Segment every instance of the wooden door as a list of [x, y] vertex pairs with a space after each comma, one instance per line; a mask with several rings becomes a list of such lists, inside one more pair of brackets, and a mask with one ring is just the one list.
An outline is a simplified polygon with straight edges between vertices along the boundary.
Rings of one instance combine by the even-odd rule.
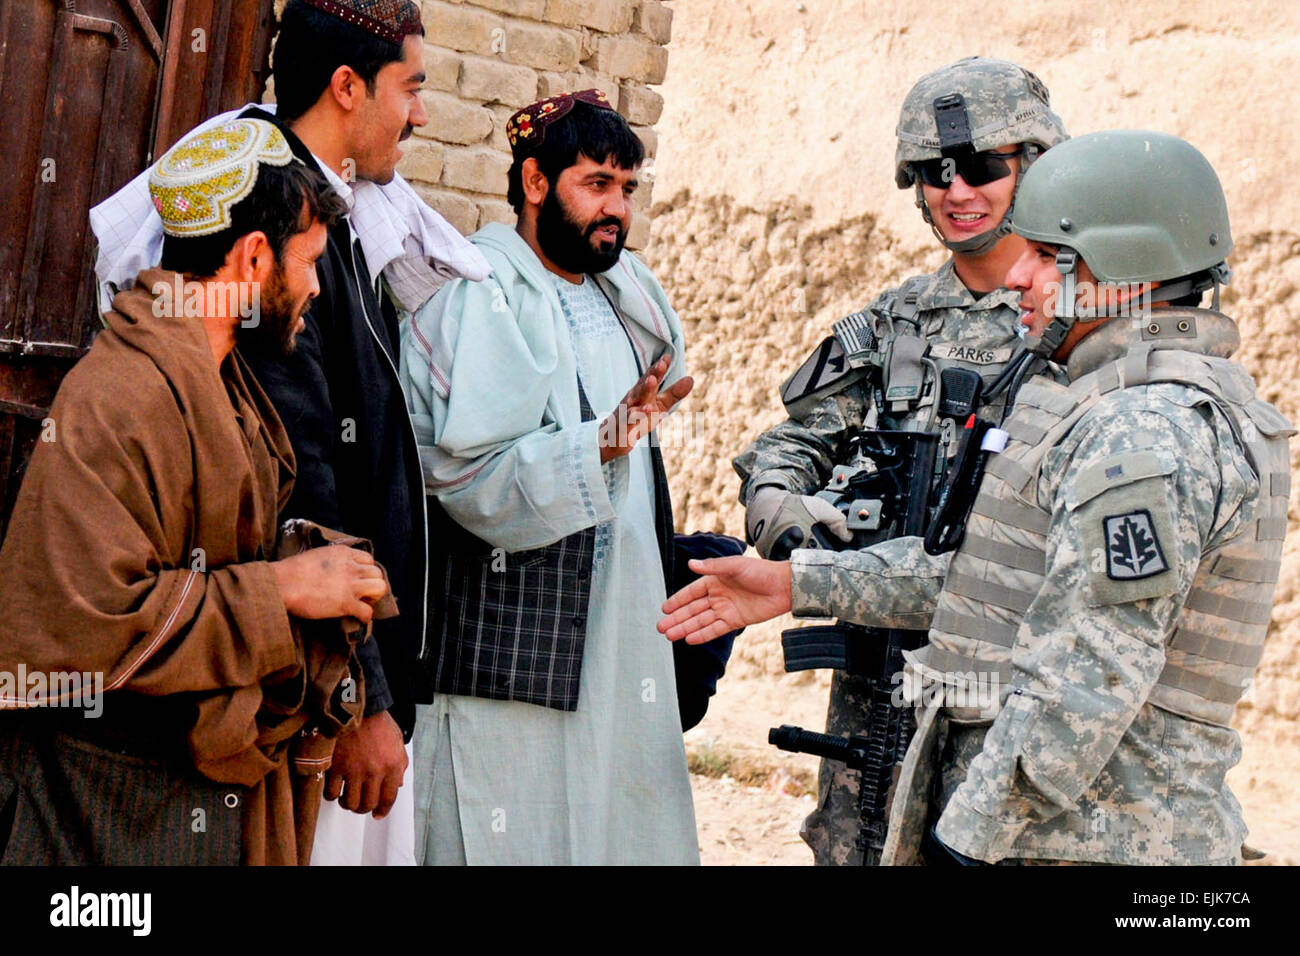
[[58, 385], [68, 368], [87, 350], [98, 327], [93, 280], [94, 242], [87, 210], [130, 180], [187, 130], [212, 113], [261, 99], [273, 22], [270, 0], [6, 0], [0, 4], [0, 128], [5, 134], [8, 184], [0, 191], [0, 540], [29, 457]]

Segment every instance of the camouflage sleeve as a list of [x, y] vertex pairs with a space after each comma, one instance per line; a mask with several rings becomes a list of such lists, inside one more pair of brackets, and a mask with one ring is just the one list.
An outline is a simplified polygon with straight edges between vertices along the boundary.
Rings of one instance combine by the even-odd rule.
[[1240, 453], [1222, 450], [1212, 428], [1197, 410], [1151, 396], [1148, 389], [1130, 389], [1098, 405], [1048, 459], [1044, 485], [1053, 513], [1047, 544], [1047, 578], [1027, 613], [1013, 657], [1013, 690], [984, 739], [983, 749], [942, 813], [938, 837], [958, 852], [993, 863], [1004, 858], [1025, 826], [1076, 808], [1075, 802], [1097, 778], [1145, 702], [1164, 666], [1166, 636], [1172, 631], [1195, 574], [1204, 545], [1213, 533], [1223, 480], [1221, 456]]
[[760, 434], [732, 463], [741, 480], [740, 501], [746, 505], [760, 486], [773, 485], [797, 494], [812, 494], [824, 487], [829, 480], [834, 464], [847, 454], [846, 443], [863, 425], [871, 400], [866, 383], [859, 380], [842, 391], [825, 397], [802, 419], [790, 418]]
[[792, 586], [792, 613], [799, 617], [831, 617], [869, 627], [925, 630], [929, 627], [951, 555], [932, 556], [925, 552], [922, 537], [909, 536], [885, 541], [857, 551], [795, 550], [791, 556]]

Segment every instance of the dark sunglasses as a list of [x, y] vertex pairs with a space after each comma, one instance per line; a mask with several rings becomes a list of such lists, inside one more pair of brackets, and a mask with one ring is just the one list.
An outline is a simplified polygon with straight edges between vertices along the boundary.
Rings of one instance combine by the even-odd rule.
[[1021, 147], [1008, 153], [981, 152], [968, 152], [914, 163], [917, 175], [924, 185], [941, 189], [948, 189], [956, 175], [960, 175], [964, 182], [971, 186], [980, 186], [1005, 178], [1013, 173], [1008, 159], [1022, 155], [1025, 150]]

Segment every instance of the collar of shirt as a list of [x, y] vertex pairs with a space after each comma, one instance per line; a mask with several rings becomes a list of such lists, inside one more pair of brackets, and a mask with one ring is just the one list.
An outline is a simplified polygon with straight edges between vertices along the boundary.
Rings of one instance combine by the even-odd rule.
[[353, 189], [349, 183], [339, 176], [316, 154], [312, 153], [312, 157], [320, 171], [330, 185], [343, 200], [347, 210], [345, 219], [348, 224], [350, 239], [354, 243], [360, 239], [351, 217], [355, 207], [355, 197]]
[[956, 274], [954, 261], [950, 258], [930, 277], [930, 281], [918, 294], [917, 303], [920, 310], [927, 311], [945, 308], [956, 308], [965, 311], [990, 310], [1006, 305], [1014, 309], [1018, 308], [1019, 294], [1005, 288], [998, 288], [977, 299]]

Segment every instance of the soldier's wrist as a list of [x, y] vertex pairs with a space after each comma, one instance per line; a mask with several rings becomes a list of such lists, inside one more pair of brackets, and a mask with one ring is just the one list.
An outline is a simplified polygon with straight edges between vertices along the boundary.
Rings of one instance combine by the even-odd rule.
[[814, 549], [799, 549], [792, 553], [789, 560], [790, 579], [791, 612], [795, 617], [808, 618], [828, 618], [836, 616], [831, 602], [833, 591], [833, 571], [830, 552]]

